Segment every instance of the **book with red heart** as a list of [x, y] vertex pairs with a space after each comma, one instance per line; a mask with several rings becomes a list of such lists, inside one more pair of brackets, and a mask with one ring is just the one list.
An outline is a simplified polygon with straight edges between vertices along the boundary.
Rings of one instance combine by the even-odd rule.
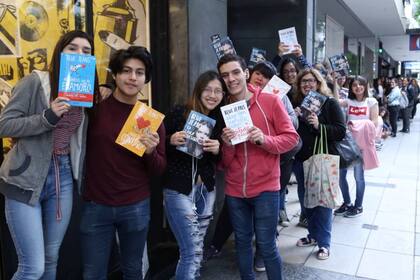
[[285, 82], [276, 75], [274, 75], [262, 90], [262, 92], [268, 93], [275, 94], [281, 97], [281, 98], [288, 93], [291, 88], [291, 86]]
[[138, 100], [130, 113], [115, 142], [120, 145], [134, 153], [142, 157], [146, 149], [146, 148], [140, 141], [141, 136], [147, 133], [156, 132], [163, 120], [165, 116], [161, 113], [141, 102]]
[[211, 137], [213, 129], [215, 125], [216, 121], [203, 114], [192, 110], [189, 115], [183, 129], [187, 134], [186, 141], [185, 145], [178, 146], [176, 149], [179, 150], [199, 159], [203, 157], [203, 145], [205, 141]]

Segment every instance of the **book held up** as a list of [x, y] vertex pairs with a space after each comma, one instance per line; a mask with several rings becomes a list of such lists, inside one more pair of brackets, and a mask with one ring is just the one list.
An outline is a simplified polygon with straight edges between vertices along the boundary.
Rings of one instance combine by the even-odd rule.
[[219, 39], [214, 39], [214, 40], [211, 44], [211, 46], [215, 52], [216, 55], [218, 60], [223, 56], [227, 54], [236, 54], [236, 52], [232, 42], [229, 37], [226, 36]]
[[96, 58], [91, 55], [73, 54], [61, 53], [60, 62], [59, 85], [58, 92], [58, 96], [63, 97], [67, 97], [71, 101], [67, 102], [72, 106], [83, 107], [92, 107], [93, 105], [94, 90], [95, 80]]
[[281, 99], [285, 94], [287, 94], [291, 88], [291, 86], [285, 82], [280, 78], [276, 75], [274, 75], [266, 85], [261, 92], [275, 94], [280, 96]]
[[157, 131], [163, 120], [165, 116], [161, 113], [141, 102], [137, 101], [135, 105], [129, 115], [115, 142], [120, 145], [134, 153], [142, 157], [146, 149], [146, 148], [140, 141], [140, 137], [145, 134]]
[[300, 107], [301, 109], [302, 115], [305, 120], [307, 120], [309, 116], [313, 113], [317, 115], [319, 115], [321, 111], [321, 109], [323, 105], [326, 101], [328, 97], [320, 94], [320, 93], [314, 91], [310, 91], [303, 100]]
[[205, 115], [198, 112], [192, 110], [189, 115], [187, 120], [184, 126], [183, 131], [185, 131], [187, 135], [185, 144], [176, 148], [181, 151], [199, 159], [203, 157], [203, 145], [205, 140], [209, 139], [211, 135], [216, 122], [215, 120]]
[[247, 104], [245, 100], [241, 100], [231, 104], [223, 106], [221, 108], [222, 115], [226, 125], [226, 127], [233, 129], [235, 133], [235, 137], [231, 141], [232, 145], [236, 145], [236, 144], [244, 142], [248, 140], [249, 132], [248, 134], [249, 129], [253, 126], [253, 124], [248, 108]]
[[266, 60], [266, 50], [261, 49], [253, 47], [251, 53], [249, 61], [248, 66], [252, 68], [258, 63]]
[[281, 42], [289, 46], [289, 50], [283, 54], [287, 54], [292, 53], [292, 52], [295, 48], [294, 46], [298, 44], [298, 42], [295, 27], [289, 27], [291, 28], [282, 29], [278, 31], [280, 43]]
[[349, 75], [350, 71], [349, 63], [348, 62], [347, 57], [343, 54], [339, 54], [341, 55], [336, 55], [329, 58], [332, 68], [332, 69], [338, 76], [339, 77], [344, 77]]

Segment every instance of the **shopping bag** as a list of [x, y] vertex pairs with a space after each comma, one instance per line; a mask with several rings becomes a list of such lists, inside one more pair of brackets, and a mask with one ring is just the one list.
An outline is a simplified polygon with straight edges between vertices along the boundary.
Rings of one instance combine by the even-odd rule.
[[362, 153], [359, 147], [355, 141], [350, 131], [347, 131], [345, 137], [340, 141], [336, 141], [335, 144], [337, 150], [340, 156], [340, 168], [348, 168], [364, 160], [363, 159]]
[[336, 155], [328, 154], [328, 149], [326, 131], [326, 127], [320, 124], [320, 136], [316, 138], [313, 155], [303, 163], [304, 173], [304, 184], [305, 188], [304, 205], [307, 208], [313, 208], [319, 206], [333, 209], [341, 205], [341, 197], [342, 197], [339, 185], [339, 166], [340, 156]]

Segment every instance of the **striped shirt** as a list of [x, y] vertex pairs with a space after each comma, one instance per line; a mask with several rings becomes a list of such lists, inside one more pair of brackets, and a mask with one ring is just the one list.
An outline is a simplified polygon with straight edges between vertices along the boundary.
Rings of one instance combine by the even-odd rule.
[[69, 154], [70, 150], [70, 138], [80, 125], [82, 120], [83, 113], [82, 108], [78, 107], [72, 107], [68, 112], [63, 115], [53, 132], [54, 146], [54, 154], [61, 155]]

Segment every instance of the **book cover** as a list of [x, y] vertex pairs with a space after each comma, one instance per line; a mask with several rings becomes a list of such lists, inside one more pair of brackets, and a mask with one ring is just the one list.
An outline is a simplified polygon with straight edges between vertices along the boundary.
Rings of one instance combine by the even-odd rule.
[[303, 117], [305, 120], [313, 113], [314, 113], [319, 116], [322, 107], [328, 97], [320, 94], [320, 93], [314, 91], [310, 91], [307, 95], [302, 102], [300, 107], [302, 112]]
[[291, 88], [291, 86], [285, 82], [280, 78], [276, 75], [274, 75], [263, 89], [262, 92], [279, 95], [281, 98], [286, 94], [288, 93]]
[[146, 147], [139, 141], [140, 137], [146, 133], [156, 132], [163, 120], [165, 116], [161, 113], [141, 102], [137, 101], [134, 107], [130, 113], [128, 117], [115, 142], [136, 154], [142, 157], [146, 149]]
[[177, 149], [199, 159], [203, 157], [203, 144], [205, 140], [209, 139], [211, 135], [216, 122], [215, 120], [205, 115], [195, 111], [191, 111], [185, 124], [183, 131], [185, 131], [187, 135], [186, 140], [186, 144], [177, 147]]
[[212, 43], [214, 43], [221, 39], [221, 38], [220, 34], [215, 34], [211, 36], [210, 39]]
[[294, 45], [298, 44], [298, 42], [295, 27], [289, 27], [291, 28], [282, 29], [278, 31], [280, 42], [281, 42], [289, 46], [289, 51], [283, 54], [288, 54], [292, 52], [295, 48], [294, 49]]
[[266, 50], [261, 49], [253, 47], [251, 53], [249, 61], [249, 66], [252, 68], [258, 63], [266, 60]]
[[69, 103], [71, 106], [84, 107], [93, 107], [93, 100], [95, 77], [96, 59], [93, 55], [71, 54], [62, 53], [60, 60], [59, 87], [58, 92], [58, 96], [66, 97], [70, 99]]
[[232, 54], [236, 54], [236, 51], [234, 47], [232, 42], [229, 37], [224, 37], [212, 42], [211, 46], [215, 52], [218, 60], [223, 56], [230, 53]]
[[232, 145], [236, 145], [236, 144], [244, 142], [248, 140], [248, 131], [253, 125], [253, 124], [248, 108], [247, 104], [245, 100], [241, 100], [231, 104], [227, 105], [221, 107], [221, 111], [226, 125], [226, 127], [233, 129], [235, 132], [235, 137], [231, 141]]
[[332, 69], [336, 74], [337, 72], [338, 77], [348, 76], [350, 72], [350, 69], [348, 61], [345, 55], [343, 54], [339, 54], [341, 55], [336, 55], [329, 58], [332, 68]]

